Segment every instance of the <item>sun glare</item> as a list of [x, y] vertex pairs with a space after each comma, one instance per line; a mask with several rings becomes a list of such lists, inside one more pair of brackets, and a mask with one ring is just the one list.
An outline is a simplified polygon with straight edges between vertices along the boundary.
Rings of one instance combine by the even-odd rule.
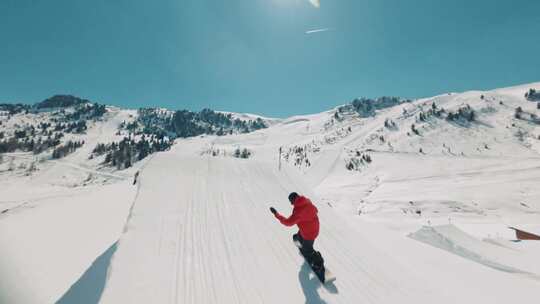
[[[293, 5], [295, 6], [301, 4], [303, 1], [305, 4], [306, 0], [274, 0], [272, 1], [280, 6], [289, 6]], [[313, 7], [318, 8], [320, 7], [320, 0], [307, 0]]]

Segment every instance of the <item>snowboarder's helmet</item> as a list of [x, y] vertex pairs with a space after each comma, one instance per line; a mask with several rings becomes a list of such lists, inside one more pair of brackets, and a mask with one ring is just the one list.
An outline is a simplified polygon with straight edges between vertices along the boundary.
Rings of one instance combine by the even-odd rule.
[[296, 199], [299, 195], [295, 192], [293, 192], [289, 194], [288, 198], [291, 204], [293, 204]]

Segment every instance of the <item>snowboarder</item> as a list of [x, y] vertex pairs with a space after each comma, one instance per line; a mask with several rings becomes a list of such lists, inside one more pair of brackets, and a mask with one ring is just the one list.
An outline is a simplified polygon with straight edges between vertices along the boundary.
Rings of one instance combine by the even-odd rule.
[[270, 210], [281, 223], [286, 226], [292, 226], [296, 224], [299, 229], [298, 233], [293, 235], [293, 240], [300, 249], [301, 254], [303, 255], [314, 271], [315, 273], [324, 275], [324, 261], [320, 253], [313, 248], [313, 244], [319, 233], [319, 220], [317, 215], [318, 210], [307, 197], [298, 195], [296, 192], [292, 192], [288, 197], [290, 203], [294, 206], [292, 215], [287, 218], [278, 213], [274, 207], [271, 207]]

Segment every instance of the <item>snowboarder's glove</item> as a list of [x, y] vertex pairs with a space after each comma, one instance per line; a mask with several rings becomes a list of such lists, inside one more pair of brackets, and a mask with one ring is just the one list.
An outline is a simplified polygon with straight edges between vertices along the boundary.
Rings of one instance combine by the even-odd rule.
[[277, 212], [275, 208], [274, 207], [270, 207], [270, 211], [275, 215]]

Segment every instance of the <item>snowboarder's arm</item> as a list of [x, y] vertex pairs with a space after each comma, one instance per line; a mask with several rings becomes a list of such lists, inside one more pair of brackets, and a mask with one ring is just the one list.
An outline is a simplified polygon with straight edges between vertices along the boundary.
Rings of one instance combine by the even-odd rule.
[[297, 224], [299, 218], [297, 214], [293, 213], [289, 218], [287, 218], [276, 212], [275, 215], [275, 216], [283, 225], [288, 226], [292, 226], [296, 224]]

